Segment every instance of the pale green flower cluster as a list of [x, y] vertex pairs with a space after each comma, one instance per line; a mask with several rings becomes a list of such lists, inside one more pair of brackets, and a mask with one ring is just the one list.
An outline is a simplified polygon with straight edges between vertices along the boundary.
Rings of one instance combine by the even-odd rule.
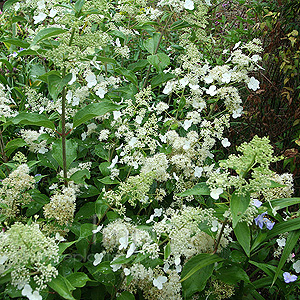
[[31, 197], [27, 190], [33, 189], [35, 184], [35, 180], [33, 176], [29, 175], [29, 168], [27, 164], [22, 164], [17, 167], [17, 169], [11, 172], [8, 177], [2, 180], [2, 186], [0, 189], [0, 201], [1, 207], [0, 212], [10, 218], [15, 217], [19, 214], [20, 210], [23, 206], [31, 201]]
[[7, 118], [16, 116], [18, 113], [18, 112], [13, 110], [11, 107], [12, 104], [14, 104], [11, 99], [8, 98], [7, 92], [4, 87], [3, 84], [0, 83], [0, 117], [4, 117]]
[[41, 232], [37, 223], [27, 224], [26, 225], [17, 222], [10, 227], [7, 231], [0, 233], [0, 274], [11, 273], [12, 283], [17, 289], [23, 289], [26, 284], [30, 284], [32, 279], [36, 285], [38, 290], [44, 289], [47, 283], [57, 276], [58, 272], [54, 265], [58, 263], [59, 257], [58, 253], [59, 249], [53, 238], [47, 237]]

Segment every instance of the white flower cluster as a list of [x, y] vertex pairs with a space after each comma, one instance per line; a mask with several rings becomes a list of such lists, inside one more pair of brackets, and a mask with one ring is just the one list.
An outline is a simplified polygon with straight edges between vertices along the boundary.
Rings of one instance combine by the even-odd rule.
[[69, 187], [65, 187], [60, 191], [55, 191], [54, 195], [50, 198], [50, 202], [43, 207], [44, 213], [45, 218], [49, 220], [54, 219], [58, 224], [62, 226], [71, 224], [73, 221], [76, 204], [76, 192], [73, 188]]
[[14, 104], [12, 99], [9, 98], [7, 94], [3, 85], [3, 84], [0, 83], [0, 117], [4, 116], [2, 117], [8, 118], [16, 116], [18, 113], [18, 112], [13, 110], [11, 107], [12, 104]]
[[7, 272], [11, 272], [12, 283], [18, 289], [22, 289], [30, 283], [30, 279], [32, 278], [37, 286], [37, 291], [46, 288], [46, 283], [50, 281], [59, 274], [54, 265], [58, 263], [59, 257], [58, 253], [59, 249], [58, 246], [55, 242], [54, 238], [47, 237], [41, 232], [37, 223], [33, 223], [29, 225], [25, 225], [17, 222], [11, 226], [6, 232], [0, 232], [0, 274]]
[[45, 131], [42, 127], [39, 131], [22, 129], [20, 132], [20, 134], [22, 138], [27, 144], [29, 148], [29, 150], [35, 153], [39, 153], [43, 154], [49, 151], [49, 147], [46, 140], [39, 140], [40, 136], [45, 133]]
[[29, 175], [29, 168], [27, 164], [23, 164], [18, 166], [16, 170], [12, 171], [7, 178], [3, 179], [2, 183], [2, 187], [0, 189], [0, 201], [1, 207], [0, 212], [8, 217], [15, 217], [19, 212], [21, 206], [26, 204], [31, 201], [31, 197], [27, 190], [34, 188], [35, 180], [33, 176]]

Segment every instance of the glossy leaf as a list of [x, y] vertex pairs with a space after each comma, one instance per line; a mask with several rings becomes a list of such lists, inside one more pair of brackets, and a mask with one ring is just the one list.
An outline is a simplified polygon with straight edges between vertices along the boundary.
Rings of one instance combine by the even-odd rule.
[[40, 114], [32, 112], [28, 113], [24, 112], [21, 112], [15, 117], [11, 120], [13, 124], [30, 125], [36, 125], [36, 126], [49, 128], [54, 130], [55, 128], [54, 123], [47, 118], [44, 114]]
[[65, 299], [70, 300], [75, 300], [75, 299], [72, 295], [71, 291], [75, 289], [66, 278], [65, 278], [59, 274], [56, 278], [52, 279], [52, 281], [48, 283], [48, 286], [52, 288], [55, 291], [61, 296]]
[[185, 196], [196, 195], [210, 195], [210, 190], [206, 183], [204, 182], [202, 182], [197, 184], [192, 188], [187, 190], [177, 195], [183, 197]]
[[[78, 146], [76, 141], [69, 139], [71, 140], [66, 140], [66, 165], [68, 169], [70, 165], [76, 158], [77, 156], [77, 146]], [[62, 142], [60, 138], [59, 140], [55, 141], [52, 146], [52, 153], [53, 157], [57, 162], [61, 168], [63, 168], [63, 164], [62, 147]]]
[[6, 154], [8, 157], [17, 149], [26, 145], [28, 144], [24, 141], [24, 140], [20, 138], [16, 138], [16, 139], [10, 141], [6, 144], [5, 149]]
[[73, 287], [84, 287], [88, 281], [92, 281], [91, 280], [85, 273], [81, 272], [77, 272], [72, 274], [68, 276], [67, 275], [67, 280], [70, 282]]
[[228, 265], [230, 266], [225, 265], [216, 271], [216, 275], [218, 279], [228, 284], [233, 285], [234, 285], [241, 281], [250, 282], [249, 278], [247, 274], [244, 269], [240, 266], [236, 265]]

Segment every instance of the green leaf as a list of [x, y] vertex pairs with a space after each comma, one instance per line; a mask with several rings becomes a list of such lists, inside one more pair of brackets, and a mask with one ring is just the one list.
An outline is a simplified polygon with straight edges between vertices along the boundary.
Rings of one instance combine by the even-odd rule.
[[269, 231], [267, 235], [267, 239], [271, 239], [276, 236], [277, 236], [282, 233], [289, 232], [295, 230], [300, 229], [300, 219], [298, 218], [294, 218], [296, 219], [290, 219], [281, 223], [275, 224], [272, 230]]
[[95, 229], [95, 225], [91, 223], [84, 223], [86, 224], [82, 224], [80, 228], [80, 238], [85, 238], [90, 236], [93, 235], [92, 229], [93, 230]]
[[147, 59], [149, 63], [155, 67], [157, 71], [161, 73], [170, 63], [170, 60], [168, 56], [164, 53], [158, 53], [158, 54], [147, 56]]
[[53, 74], [51, 74], [47, 76], [48, 88], [49, 92], [53, 99], [54, 100], [56, 100], [58, 96], [63, 89], [68, 83], [72, 78], [72, 74], [69, 74], [62, 78], [60, 76]]
[[272, 285], [274, 284], [276, 280], [279, 275], [282, 268], [286, 262], [293, 249], [298, 241], [298, 240], [300, 236], [300, 230], [296, 230], [296, 231], [290, 231], [286, 241], [286, 244], [282, 253], [275, 275], [273, 279]]
[[8, 70], [11, 71], [13, 70], [13, 66], [11, 64], [8, 60], [2, 58], [1, 60], [0, 58], [0, 62], [5, 64]]
[[166, 73], [162, 73], [152, 78], [151, 83], [152, 88], [153, 88], [176, 77], [174, 74], [167, 73], [165, 74]]
[[245, 222], [238, 222], [235, 228], [234, 227], [234, 232], [240, 245], [241, 245], [245, 252], [248, 257], [250, 257], [250, 240], [251, 238], [250, 233], [250, 229], [247, 223]]
[[98, 61], [102, 61], [101, 62], [106, 64], [107, 63], [117, 64], [117, 61], [115, 59], [111, 58], [98, 56], [97, 59]]
[[127, 291], [125, 291], [121, 293], [117, 298], [117, 300], [135, 300], [135, 296], [131, 293]]
[[237, 191], [235, 191], [232, 195], [230, 202], [230, 208], [233, 222], [232, 223], [233, 228], [235, 228], [235, 227], [242, 216], [248, 207], [250, 202], [250, 196], [248, 192], [246, 195], [240, 194], [239, 195]]
[[113, 180], [108, 176], [105, 177], [100, 179], [97, 179], [102, 183], [108, 185], [115, 184], [119, 184], [120, 182], [116, 179]]
[[59, 243], [59, 253], [58, 251], [59, 256], [61, 256], [65, 250], [75, 243], [77, 241], [73, 241], [71, 242], [67, 242]]
[[171, 251], [171, 246], [169, 241], [168, 243], [164, 248], [164, 258], [165, 260], [168, 259], [169, 255], [170, 257]]
[[190, 27], [190, 24], [188, 22], [181, 20], [179, 20], [177, 21], [172, 24], [171, 23], [170, 29], [172, 30], [176, 30], [188, 27]]
[[106, 114], [106, 113], [121, 109], [122, 107], [123, 106], [116, 105], [109, 101], [101, 101], [103, 102], [90, 104], [85, 107], [77, 112], [74, 117], [73, 122], [73, 126], [74, 128], [79, 126], [80, 125], [93, 118], [96, 117]]
[[273, 278], [274, 275], [276, 271], [276, 267], [268, 264], [260, 263], [253, 261], [249, 260], [251, 261], [248, 262], [254, 265], [260, 269], [268, 275], [269, 277]]
[[78, 198], [86, 198], [95, 196], [100, 194], [100, 191], [95, 187], [91, 185], [86, 185], [88, 186], [84, 186], [80, 188], [81, 193], [78, 196]]
[[109, 209], [109, 207], [105, 201], [103, 199], [101, 194], [96, 201], [95, 204], [95, 211], [99, 220], [101, 220]]
[[84, 287], [88, 281], [92, 281], [91, 280], [85, 273], [81, 272], [76, 272], [66, 277], [69, 282], [70, 282], [73, 287]]
[[65, 299], [70, 300], [77, 300], [72, 296], [71, 291], [75, 289], [66, 278], [65, 278], [59, 274], [56, 278], [52, 279], [52, 281], [48, 283], [48, 286], [52, 288], [55, 291], [61, 296]]
[[32, 45], [34, 45], [41, 41], [50, 37], [57, 36], [67, 31], [66, 29], [51, 27], [49, 28], [45, 28], [39, 31], [36, 35], [33, 40]]
[[15, 150], [28, 144], [23, 140], [24, 139], [18, 138], [13, 140], [12, 140], [7, 143], [5, 147], [5, 148], [4, 152], [5, 151], [7, 156], [9, 157]]
[[[97, 144], [94, 148], [95, 154], [101, 158], [107, 161], [109, 160], [109, 152], [104, 148], [102, 144]], [[111, 164], [110, 162], [109, 165]]]
[[86, 184], [85, 181], [85, 179], [90, 179], [90, 172], [86, 169], [82, 169], [84, 170], [79, 170], [75, 172], [75, 173], [71, 175], [70, 180], [70, 181], [74, 181], [77, 184]]
[[146, 59], [142, 59], [137, 62], [133, 63], [129, 65], [128, 66], [127, 68], [133, 72], [136, 72], [144, 68], [149, 65], [149, 63]]
[[[300, 203], [300, 198], [283, 198], [279, 199], [275, 199], [271, 201], [271, 203], [272, 207], [277, 209], [277, 210], [288, 207], [289, 206], [296, 205]], [[270, 204], [269, 202], [265, 202], [264, 204], [263, 202], [263, 206], [270, 208]]]
[[99, 165], [99, 169], [103, 176], [109, 176], [111, 172], [110, 169], [107, 168], [111, 165], [111, 162], [103, 162]]
[[85, 0], [77, 0], [74, 6], [75, 10], [78, 16], [79, 13], [80, 15], [80, 13], [85, 2]]
[[17, 2], [19, 2], [19, 0], [8, 0], [4, 2], [3, 7], [3, 11], [4, 11], [8, 10], [11, 6]]
[[240, 266], [236, 265], [232, 265], [230, 266], [224, 266], [217, 270], [216, 273], [217, 278], [222, 281], [228, 284], [233, 285], [237, 284], [238, 282], [242, 280], [246, 282], [250, 282], [249, 278], [246, 272]]
[[38, 158], [40, 162], [41, 165], [48, 167], [52, 169], [57, 170], [59, 166], [55, 159], [53, 157], [51, 152], [49, 151], [43, 154], [38, 153]]
[[[190, 277], [186, 280], [182, 282], [182, 287], [183, 291], [184, 299], [191, 299], [193, 294], [197, 292], [200, 292], [205, 289], [206, 284], [207, 280], [211, 277], [214, 268], [214, 264], [211, 264], [204, 267], [197, 271]], [[188, 271], [189, 270], [194, 266], [193, 259], [193, 258], [187, 262], [183, 268], [183, 270], [181, 276], [185, 276]]]
[[136, 76], [132, 71], [128, 70], [125, 68], [119, 68], [115, 70], [118, 74], [123, 75], [127, 80], [131, 82], [136, 86], [138, 86], [138, 80]]
[[183, 197], [193, 195], [210, 195], [210, 190], [206, 183], [207, 182], [202, 182], [197, 184], [192, 188], [187, 190], [177, 195]]
[[155, 54], [155, 51], [158, 45], [159, 40], [161, 35], [160, 33], [154, 33], [152, 37], [144, 41], [143, 44], [144, 48], [151, 54]]
[[[71, 140], [66, 140], [66, 165], [68, 169], [70, 165], [76, 158], [77, 156], [77, 145], [78, 147], [77, 141], [69, 139]], [[55, 141], [52, 146], [52, 153], [53, 157], [57, 162], [61, 168], [63, 168], [63, 164], [62, 147], [62, 140], [60, 139], [56, 141]]]
[[54, 123], [48, 119], [45, 115], [32, 112], [28, 113], [24, 112], [21, 112], [15, 117], [11, 119], [11, 120], [13, 124], [30, 125], [35, 125], [37, 126], [49, 128], [54, 130], [55, 128]]
[[76, 214], [75, 216], [75, 220], [89, 219], [90, 218], [95, 215], [95, 203], [91, 202], [88, 202], [83, 205]]
[[1, 39], [0, 42], [15, 45], [22, 48], [28, 48], [30, 44], [28, 42], [15, 38], [10, 38], [8, 39]]
[[185, 281], [186, 280], [199, 270], [206, 266], [219, 262], [223, 260], [224, 259], [215, 254], [202, 253], [197, 255], [193, 257], [186, 263], [183, 269], [185, 270], [181, 275], [182, 277], [181, 282]]

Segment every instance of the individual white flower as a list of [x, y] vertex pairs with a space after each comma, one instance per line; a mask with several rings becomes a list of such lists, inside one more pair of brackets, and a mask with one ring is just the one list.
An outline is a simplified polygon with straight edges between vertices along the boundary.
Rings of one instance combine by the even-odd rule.
[[121, 268], [123, 266], [120, 264], [112, 264], [110, 265], [111, 267], [113, 272], [115, 272]]
[[76, 76], [77, 70], [75, 69], [74, 69], [70, 70], [70, 71], [72, 75], [72, 76], [71, 80], [67, 83], [70, 85], [72, 85], [76, 80]]
[[183, 125], [182, 126], [186, 131], [190, 128], [193, 122], [192, 120], [185, 120]]
[[221, 81], [224, 83], [229, 83], [231, 80], [231, 73], [227, 72], [223, 74], [222, 75]]
[[179, 80], [179, 81], [182, 87], [184, 87], [189, 83], [189, 79], [186, 77], [183, 78]]
[[241, 114], [243, 110], [243, 108], [241, 107], [237, 109], [232, 112], [232, 117], [235, 119], [241, 116]]
[[94, 259], [93, 265], [96, 266], [100, 264], [104, 256], [104, 254], [102, 253], [97, 253], [94, 255], [95, 261]]
[[138, 138], [134, 137], [132, 137], [128, 143], [128, 144], [131, 148], [135, 147], [136, 143], [138, 142]]
[[154, 211], [154, 217], [160, 217], [162, 214], [163, 209], [161, 208], [155, 208]]
[[169, 95], [172, 91], [175, 86], [175, 81], [168, 81], [164, 88], [163, 93]]
[[175, 257], [175, 258], [174, 262], [176, 266], [180, 264], [181, 262], [180, 256], [179, 256]]
[[191, 0], [185, 0], [184, 7], [185, 9], [192, 10], [194, 9], [194, 2]]
[[179, 179], [179, 178], [175, 172], [173, 172], [173, 176], [176, 181], [180, 180]]
[[166, 262], [164, 265], [163, 269], [166, 274], [167, 272], [168, 271], [170, 267], [169, 263]]
[[115, 43], [116, 43], [117, 48], [118, 47], [121, 47], [121, 44], [119, 38], [117, 38]]
[[126, 249], [128, 246], [128, 232], [127, 234], [119, 239], [120, 247], [119, 245], [119, 250]]
[[293, 262], [293, 267], [296, 272], [296, 273], [300, 273], [300, 260], [297, 260], [294, 264]]
[[182, 266], [181, 265], [177, 265], [175, 268], [176, 272], [179, 273], [182, 271]]
[[82, 142], [83, 141], [87, 138], [87, 133], [85, 132], [84, 131], [81, 135]]
[[199, 85], [197, 84], [194, 85], [190, 83], [189, 86], [191, 89], [192, 90], [198, 90], [199, 89]]
[[57, 232], [55, 236], [55, 240], [57, 240], [58, 242], [62, 242], [67, 240]]
[[68, 90], [67, 94], [66, 95], [66, 99], [69, 104], [72, 102], [73, 94], [71, 90]]
[[240, 46], [241, 42], [242, 41], [240, 41], [236, 43], [233, 49], [234, 50], [235, 50]]
[[136, 116], [135, 122], [140, 125], [142, 123], [143, 119], [141, 116]]
[[218, 230], [219, 224], [217, 220], [213, 220], [212, 223], [211, 231], [214, 232], [216, 232]]
[[194, 176], [198, 178], [200, 178], [202, 176], [203, 168], [201, 167], [196, 166], [195, 169]]
[[6, 261], [8, 258], [5, 254], [1, 256], [0, 257], [0, 265], [3, 265]]
[[100, 97], [102, 100], [107, 92], [107, 90], [102, 87], [99, 87], [97, 91], [96, 90], [96, 95]]
[[44, 20], [47, 16], [46, 14], [41, 11], [40, 11], [38, 15], [33, 17], [34, 21], [34, 24], [37, 24], [43, 21], [44, 21]]
[[131, 273], [130, 269], [126, 268], [123, 269], [125, 276], [131, 275], [129, 274]]
[[216, 200], [220, 198], [218, 197], [223, 193], [223, 189], [222, 188], [218, 188], [216, 189], [212, 189], [210, 195], [212, 198]]
[[75, 106], [79, 105], [80, 101], [80, 98], [75, 96], [73, 97], [72, 106]]
[[209, 76], [204, 77], [204, 79], [205, 83], [209, 84], [213, 82], [214, 81], [213, 77], [209, 75]]
[[122, 113], [119, 111], [113, 111], [113, 116], [115, 121], [116, 120], [122, 116]]
[[229, 140], [227, 139], [229, 138], [224, 138], [221, 142], [224, 148], [225, 147], [229, 147], [231, 144]]
[[255, 91], [260, 88], [259, 87], [260, 82], [252, 76], [250, 79], [249, 83], [248, 84], [248, 88], [253, 90], [254, 91]]
[[134, 252], [136, 248], [135, 244], [133, 243], [131, 243], [126, 255], [126, 259], [127, 258], [131, 257]]
[[31, 295], [32, 293], [32, 289], [30, 285], [29, 284], [25, 284], [24, 288], [22, 290], [22, 295], [27, 297]]
[[100, 232], [103, 227], [103, 225], [98, 225], [100, 226], [96, 226], [98, 227], [94, 230], [92, 230], [92, 233], [95, 234], [99, 232]]
[[56, 15], [58, 11], [53, 8], [50, 10], [49, 16], [50, 18], [54, 18]]
[[254, 54], [251, 58], [252, 61], [256, 63], [260, 60], [261, 60], [261, 59], [260, 55], [255, 54], [255, 56]]
[[206, 89], [206, 93], [212, 96], [216, 95], [217, 93], [216, 89], [217, 89], [215, 85], [212, 85], [208, 88], [210, 89]]
[[160, 291], [162, 288], [163, 284], [167, 282], [167, 277], [165, 276], [159, 276], [153, 280], [153, 285], [159, 289]]
[[29, 296], [28, 297], [29, 300], [42, 300], [42, 297], [37, 290], [35, 291]]
[[286, 239], [284, 238], [280, 238], [282, 239], [276, 239], [276, 241], [279, 247], [284, 247], [286, 243]]
[[97, 84], [97, 80], [95, 74], [90, 72], [85, 78], [85, 79], [87, 82], [87, 87], [90, 88], [91, 88]]

